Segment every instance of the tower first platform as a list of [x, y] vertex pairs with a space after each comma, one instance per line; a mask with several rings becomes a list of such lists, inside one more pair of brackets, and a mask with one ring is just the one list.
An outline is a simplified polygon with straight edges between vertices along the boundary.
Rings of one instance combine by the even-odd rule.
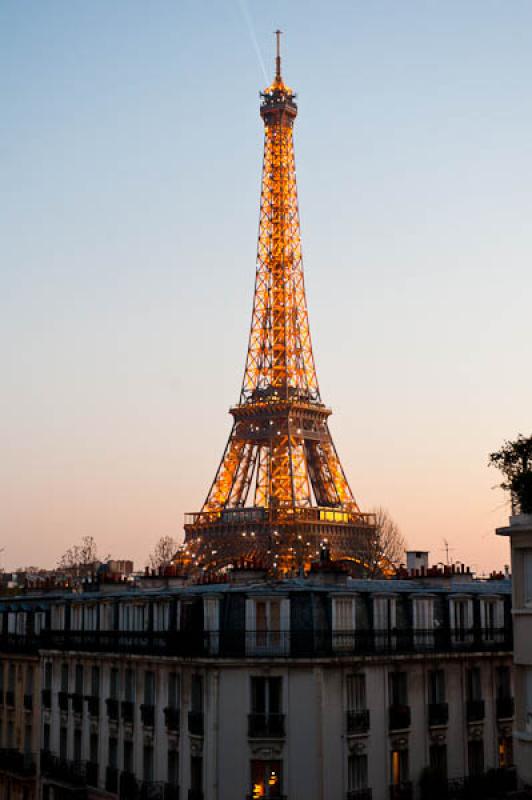
[[362, 562], [367, 540], [373, 529], [373, 516], [361, 513], [341, 465], [327, 424], [331, 411], [321, 400], [311, 341], [304, 283], [293, 138], [293, 130], [297, 112], [294, 93], [284, 82], [281, 72], [280, 35], [277, 31], [276, 75], [274, 81], [261, 95], [260, 114], [264, 122], [265, 134], [255, 292], [247, 358], [239, 403], [231, 409], [234, 423], [220, 465], [201, 511], [186, 516], [184, 546], [175, 559], [191, 569], [218, 570], [239, 559], [254, 559], [271, 569], [283, 572], [298, 568], [314, 559], [325, 544], [333, 560]]

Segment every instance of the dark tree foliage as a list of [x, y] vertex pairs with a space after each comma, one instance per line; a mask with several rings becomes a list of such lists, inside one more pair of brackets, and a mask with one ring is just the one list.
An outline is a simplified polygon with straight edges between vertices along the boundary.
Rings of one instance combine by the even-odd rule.
[[506, 441], [499, 451], [489, 454], [489, 464], [499, 469], [505, 479], [499, 486], [511, 494], [512, 510], [525, 514], [532, 514], [532, 436], [526, 437], [520, 434], [515, 441]]

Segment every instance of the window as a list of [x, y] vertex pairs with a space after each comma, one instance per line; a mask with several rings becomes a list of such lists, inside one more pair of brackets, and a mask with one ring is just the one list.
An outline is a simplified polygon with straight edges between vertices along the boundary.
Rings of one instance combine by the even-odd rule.
[[390, 703], [391, 705], [404, 706], [408, 705], [407, 678], [407, 673], [403, 671], [389, 673], [389, 681]]
[[452, 633], [452, 640], [454, 644], [465, 643], [473, 642], [473, 636], [472, 632], [473, 624], [473, 601], [469, 598], [455, 598], [450, 598], [450, 618]]
[[131, 702], [135, 702], [135, 675], [133, 669], [127, 668], [125, 672], [125, 700]]
[[273, 760], [252, 760], [251, 767], [252, 800], [259, 798], [279, 798], [282, 794], [282, 766], [281, 761]]
[[118, 699], [119, 683], [119, 672], [117, 668], [111, 668], [110, 673], [110, 698], [116, 700]]
[[99, 738], [97, 732], [91, 732], [90, 736], [89, 755], [91, 763], [96, 764], [99, 760], [98, 752], [99, 746]]
[[220, 614], [219, 607], [219, 601], [217, 597], [210, 597], [206, 596], [203, 601], [204, 619], [204, 630], [208, 635], [208, 645], [209, 651], [212, 655], [218, 651], [219, 637], [219, 618]]
[[80, 729], [74, 729], [74, 761], [79, 763], [82, 759], [82, 733]]
[[168, 750], [167, 769], [167, 782], [172, 785], [179, 785], [179, 756], [178, 751], [171, 749]]
[[86, 605], [83, 609], [83, 624], [84, 630], [89, 631], [93, 631], [97, 630], [98, 626], [98, 606], [95, 604]]
[[191, 789], [199, 794], [203, 791], [203, 760], [201, 756], [191, 756], [190, 773]]
[[70, 626], [72, 630], [78, 631], [82, 629], [82, 614], [83, 610], [80, 605], [74, 605], [71, 607], [70, 622]]
[[199, 713], [203, 712], [203, 680], [201, 675], [194, 674], [191, 679], [191, 710], [194, 712]]
[[468, 765], [469, 775], [472, 776], [482, 775], [484, 771], [484, 745], [482, 740], [470, 740], [468, 743]]
[[335, 597], [332, 601], [332, 617], [333, 639], [333, 647], [338, 650], [345, 650], [352, 649], [354, 645], [354, 637], [356, 620], [355, 615], [356, 608], [354, 597]]
[[511, 736], [500, 736], [498, 740], [498, 764], [499, 768], [506, 768], [514, 766], [513, 751], [513, 737]]
[[412, 607], [414, 635], [414, 643], [417, 649], [421, 649], [425, 648], [429, 649], [433, 646], [434, 640], [434, 601], [432, 597], [414, 597]]
[[48, 661], [44, 663], [44, 690], [51, 690], [52, 686], [52, 676], [53, 666], [52, 662]]
[[61, 726], [60, 730], [59, 751], [59, 755], [61, 760], [66, 760], [67, 756], [67, 727]]
[[150, 745], [145, 745], [143, 751], [143, 779], [150, 784], [153, 780], [154, 771], [153, 768], [154, 764], [153, 747]]
[[441, 704], [446, 702], [445, 679], [445, 673], [443, 669], [429, 670], [429, 704]]
[[148, 629], [149, 619], [148, 606], [140, 603], [121, 603], [119, 610], [119, 627], [121, 631], [133, 631], [140, 632]]
[[506, 699], [512, 697], [511, 678], [510, 668], [507, 666], [501, 666], [496, 668], [495, 674], [496, 692], [497, 699]]
[[118, 740], [114, 737], [109, 737], [109, 744], [108, 761], [110, 769], [117, 769], [118, 765]]
[[528, 668], [524, 670], [524, 683], [525, 705], [525, 716], [526, 732], [532, 733], [532, 668]]
[[365, 711], [367, 707], [366, 702], [366, 679], [364, 673], [356, 673], [347, 676], [346, 682], [347, 694], [347, 710], [353, 712], [358, 712]]
[[354, 792], [368, 788], [367, 781], [367, 754], [351, 754], [348, 758], [348, 789], [350, 792]]
[[83, 685], [84, 681], [83, 664], [76, 664], [75, 669], [75, 686], [74, 690], [76, 694], [83, 694]]
[[129, 739], [125, 739], [123, 745], [123, 769], [125, 773], [133, 774], [134, 770], [133, 755], [133, 742]]
[[262, 652], [267, 651], [275, 653], [284, 653], [288, 647], [289, 615], [289, 599], [248, 599], [246, 603], [246, 629], [248, 633], [247, 640], [247, 650], [251, 653], [258, 651]]
[[523, 601], [525, 606], [532, 605], [532, 549], [524, 549], [520, 552], [522, 553], [523, 575]]
[[155, 705], [155, 675], [153, 671], [146, 671], [144, 674], [144, 704], [149, 705]]
[[51, 628], [54, 630], [64, 630], [65, 626], [65, 606], [63, 605], [52, 606], [51, 615]]
[[168, 707], [173, 708], [180, 708], [180, 675], [174, 672], [170, 672], [168, 675]]
[[170, 626], [170, 604], [167, 602], [156, 602], [153, 607], [153, 627], [155, 631], [167, 631]]
[[479, 667], [474, 667], [466, 670], [466, 685], [467, 701], [474, 702], [482, 700], [481, 673]]
[[37, 611], [34, 615], [34, 630], [35, 634], [40, 634], [42, 630], [44, 630], [46, 626], [46, 616], [45, 612], [41, 611]]
[[69, 666], [66, 662], [61, 665], [61, 680], [60, 682], [61, 692], [68, 693], [69, 689]]
[[33, 696], [34, 688], [34, 670], [33, 666], [28, 665], [26, 669], [25, 688], [24, 693], [28, 696]]
[[268, 715], [281, 713], [281, 703], [282, 681], [282, 677], [251, 677], [251, 709], [253, 714], [264, 714]]
[[375, 646], [377, 650], [395, 648], [396, 642], [396, 637], [392, 632], [396, 627], [396, 614], [397, 606], [396, 597], [375, 597], [373, 601], [373, 607]]
[[431, 744], [429, 754], [430, 766], [438, 776], [439, 779], [443, 782], [447, 782], [447, 748], [445, 744]]
[[24, 728], [24, 752], [28, 754], [32, 752], [32, 724], [27, 724]]
[[43, 750], [49, 752], [50, 750], [50, 743], [51, 731], [49, 723], [44, 723], [43, 728]]
[[480, 621], [483, 640], [492, 642], [501, 640], [504, 634], [504, 601], [499, 598], [482, 598], [480, 604]]
[[91, 671], [91, 695], [94, 697], [99, 697], [100, 691], [100, 670], [98, 666], [92, 666]]
[[14, 724], [12, 720], [8, 720], [7, 727], [7, 745], [8, 749], [14, 749]]
[[15, 690], [16, 678], [16, 668], [14, 663], [10, 663], [8, 669], [8, 691], [14, 695]]
[[391, 781], [392, 785], [397, 786], [404, 782], [408, 781], [409, 767], [408, 750], [404, 749], [399, 750], [395, 749], [391, 751]]

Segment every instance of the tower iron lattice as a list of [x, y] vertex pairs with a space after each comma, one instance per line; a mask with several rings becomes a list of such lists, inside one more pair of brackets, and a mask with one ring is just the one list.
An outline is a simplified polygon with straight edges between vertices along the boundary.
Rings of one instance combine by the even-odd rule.
[[265, 130], [256, 277], [251, 327], [240, 402], [230, 409], [234, 423], [221, 461], [201, 512], [185, 515], [185, 542], [175, 559], [193, 570], [218, 570], [241, 559], [252, 559], [273, 570], [290, 571], [312, 561], [325, 543], [333, 560], [359, 561], [373, 529], [373, 516], [361, 513], [341, 465], [327, 424], [331, 411], [321, 400], [311, 342], [303, 270], [293, 138], [293, 126], [297, 114], [296, 95], [284, 82], [281, 72], [280, 35], [277, 31], [276, 79], [261, 94], [260, 112]]

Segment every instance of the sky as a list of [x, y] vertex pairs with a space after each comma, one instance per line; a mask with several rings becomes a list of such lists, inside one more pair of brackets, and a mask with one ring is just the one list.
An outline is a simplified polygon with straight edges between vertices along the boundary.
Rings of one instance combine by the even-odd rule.
[[255, 262], [263, 136], [258, 94], [273, 74], [274, 29], [283, 29], [284, 78], [299, 94], [295, 138], [305, 270], [312, 335], [323, 401], [334, 409], [330, 428], [360, 508], [387, 507], [412, 549], [430, 549], [432, 562], [444, 560], [444, 539], [452, 557], [483, 573], [509, 562], [509, 544], [493, 532], [506, 522], [509, 509], [487, 456], [507, 439], [531, 432], [532, 93], [532, 4], [527, 0], [329, 0], [268, 0], [90, 0], [0, 0], [0, 545], [2, 566], [54, 565], [64, 550], [85, 535], [95, 536], [101, 556], [132, 557], [141, 568], [159, 536], [182, 537], [183, 513], [199, 510], [212, 481], [230, 429], [229, 407], [238, 400], [250, 322]]

